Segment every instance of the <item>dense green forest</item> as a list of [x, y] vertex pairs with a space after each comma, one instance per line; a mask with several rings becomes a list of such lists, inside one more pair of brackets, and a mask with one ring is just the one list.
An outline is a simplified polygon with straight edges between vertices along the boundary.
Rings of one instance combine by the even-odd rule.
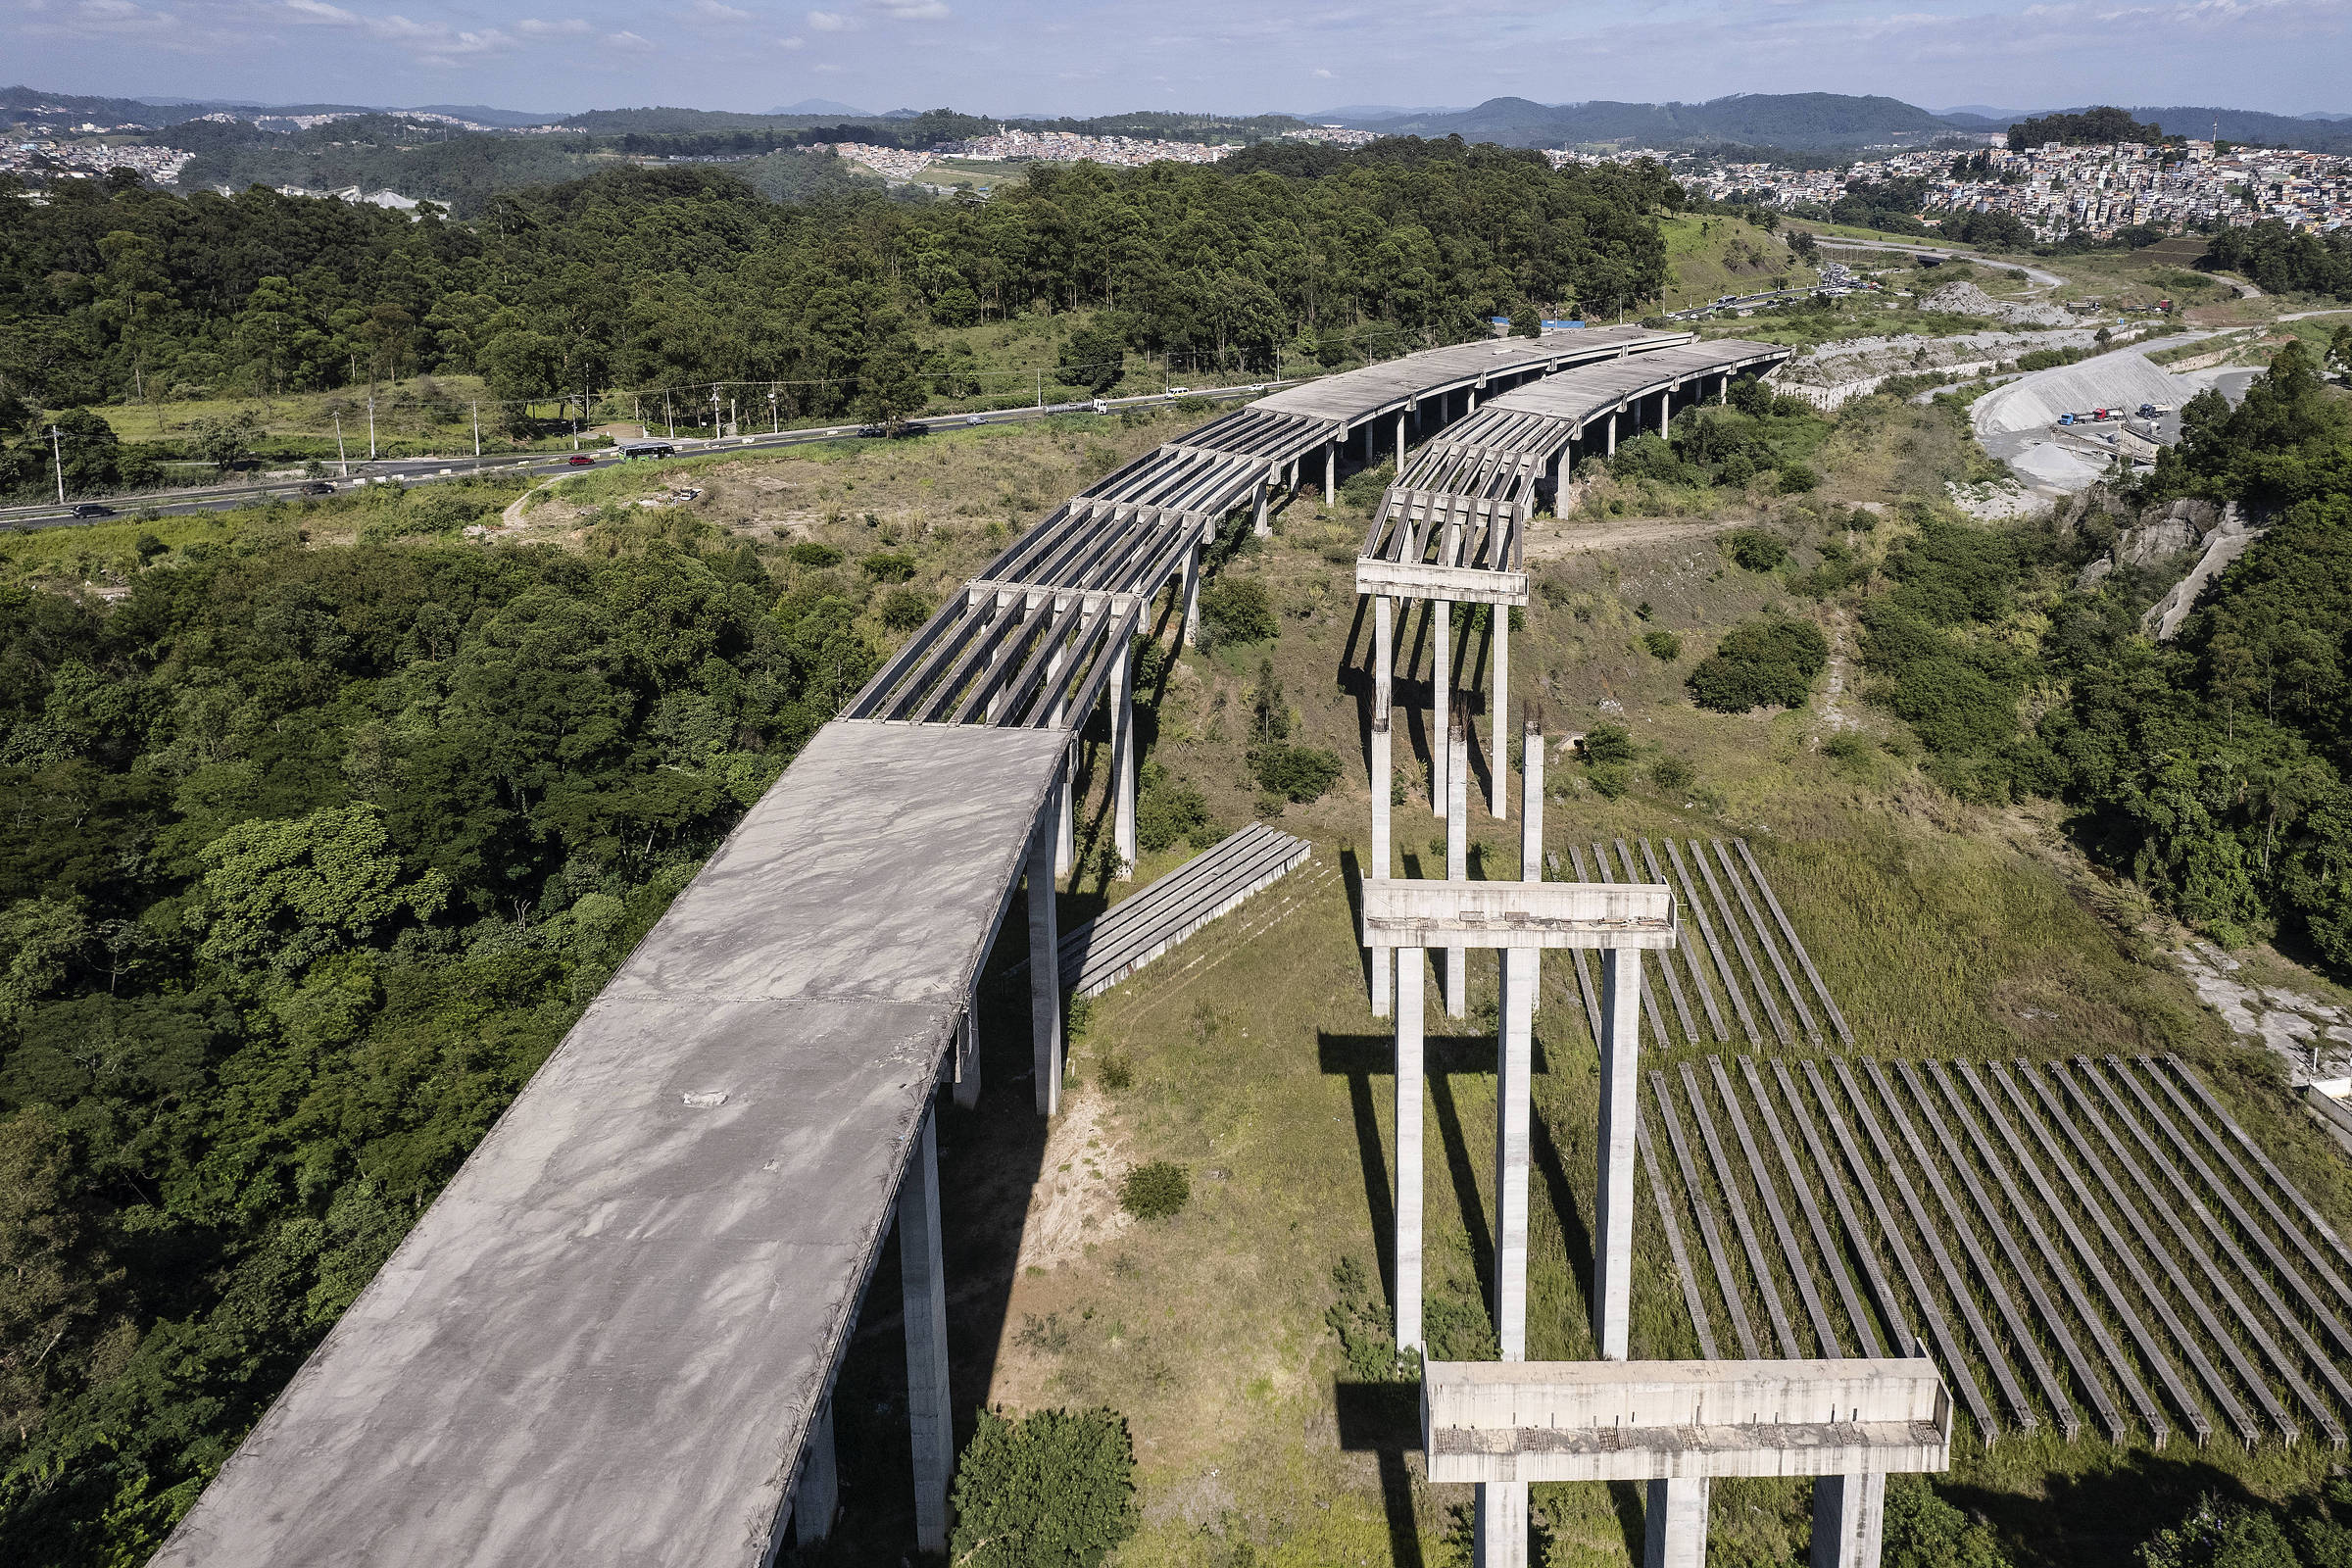
[[2352, 300], [2352, 228], [2339, 227], [2323, 235], [2308, 229], [2291, 229], [2282, 220], [2265, 219], [2249, 226], [2221, 228], [2212, 234], [2200, 267], [2238, 272], [2269, 292], [2321, 294]]
[[[747, 547], [699, 552], [651, 539], [596, 560], [542, 550], [300, 543], [310, 512], [264, 514], [229, 544], [156, 553], [111, 609], [20, 585], [0, 585], [0, 1562], [49, 1567], [140, 1562], [724, 830], [873, 666], [875, 582], [858, 570], [768, 569]], [[443, 527], [449, 508], [496, 508], [504, 491], [326, 503], [364, 514], [369, 535]], [[606, 531], [660, 533], [660, 516], [629, 508]]]
[[[725, 381], [779, 383], [788, 416], [837, 415], [867, 393], [955, 376], [916, 344], [918, 328], [1091, 307], [1128, 348], [1226, 369], [1265, 368], [1286, 344], [1379, 325], [1394, 350], [1483, 334], [1487, 316], [1658, 296], [1666, 270], [1654, 211], [1680, 198], [1652, 164], [1551, 172], [1537, 155], [1405, 141], [1344, 157], [1310, 175], [1168, 164], [1131, 172], [1044, 164], [992, 198], [907, 205], [865, 192], [789, 205], [769, 200], [737, 172], [702, 167], [623, 170], [497, 198], [474, 223], [274, 194], [165, 196], [125, 180], [68, 182], [37, 206], [19, 190], [0, 191], [0, 432], [28, 432], [38, 412], [121, 401], [349, 386], [418, 372], [478, 371], [505, 400]], [[10, 486], [36, 489], [47, 472], [46, 442], [20, 438]]]

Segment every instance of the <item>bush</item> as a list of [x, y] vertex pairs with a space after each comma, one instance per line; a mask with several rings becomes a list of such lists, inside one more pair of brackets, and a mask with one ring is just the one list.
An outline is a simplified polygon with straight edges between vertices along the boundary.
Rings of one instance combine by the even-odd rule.
[[1219, 578], [1200, 592], [1200, 608], [1204, 643], [1211, 647], [1229, 643], [1244, 644], [1272, 640], [1279, 631], [1271, 598], [1262, 582], [1252, 578]]
[[1625, 764], [1612, 762], [1595, 765], [1589, 770], [1589, 778], [1594, 790], [1605, 799], [1613, 801], [1622, 797], [1630, 787], [1631, 773]]
[[930, 615], [931, 608], [925, 596], [911, 587], [900, 587], [885, 595], [879, 606], [879, 618], [886, 629], [899, 632], [910, 631], [920, 626]]
[[1624, 726], [1611, 723], [1599, 723], [1585, 735], [1583, 742], [1584, 759], [1589, 765], [1630, 761], [1637, 755], [1630, 733]]
[[1132, 1441], [1123, 1418], [1108, 1408], [1083, 1410], [1045, 1410], [1014, 1420], [994, 1411], [981, 1411], [977, 1430], [959, 1459], [954, 1489], [956, 1525], [952, 1544], [953, 1561], [970, 1568], [1094, 1568], [1137, 1530]]
[[1791, 708], [1804, 706], [1812, 680], [1826, 667], [1829, 644], [1817, 625], [1775, 614], [1744, 623], [1725, 635], [1716, 652], [1694, 667], [1685, 683], [1699, 706], [1723, 712], [1742, 712], [1765, 706]]
[[1784, 493], [1796, 494], [1810, 492], [1820, 484], [1820, 474], [1807, 464], [1791, 460], [1782, 463], [1776, 470], [1780, 488]]
[[917, 564], [911, 556], [904, 553], [876, 553], [863, 559], [860, 564], [864, 572], [879, 583], [904, 583], [914, 575]]
[[843, 552], [836, 548], [816, 541], [804, 540], [792, 544], [786, 551], [787, 560], [796, 565], [817, 568], [831, 567], [840, 564], [844, 558]]
[[1653, 765], [1651, 777], [1658, 787], [1668, 791], [1678, 791], [1688, 788], [1695, 779], [1694, 771], [1688, 762], [1678, 758], [1666, 757]]
[[1975, 752], [1997, 746], [2015, 736], [2018, 726], [2015, 696], [1958, 658], [1927, 658], [1908, 662], [1884, 696], [1887, 706], [1910, 724], [1931, 752]]
[[1152, 1220], [1172, 1217], [1188, 1206], [1190, 1195], [1189, 1177], [1182, 1166], [1166, 1161], [1153, 1161], [1132, 1168], [1121, 1182], [1120, 1202], [1123, 1209], [1140, 1219]]
[[1775, 569], [1788, 560], [1788, 546], [1781, 536], [1763, 528], [1742, 528], [1726, 535], [1722, 547], [1724, 555], [1737, 566], [1751, 572], [1762, 572]]
[[1671, 662], [1680, 656], [1682, 649], [1682, 640], [1677, 633], [1665, 630], [1653, 630], [1643, 634], [1642, 641], [1647, 652], [1660, 661]]
[[1351, 507], [1368, 511], [1378, 505], [1383, 495], [1396, 476], [1394, 460], [1385, 460], [1378, 465], [1362, 469], [1340, 482], [1338, 489], [1339, 498]]
[[1924, 1475], [1896, 1475], [1887, 1477], [1885, 1498], [1883, 1548], [1884, 1568], [2008, 1568], [2008, 1562], [1988, 1529], [1937, 1494]]
[[1164, 852], [1181, 842], [1188, 842], [1196, 849], [1208, 849], [1221, 836], [1210, 819], [1208, 801], [1198, 787], [1169, 773], [1162, 763], [1147, 761], [1141, 773], [1136, 808], [1136, 826], [1140, 848], [1151, 853]]
[[1608, 462], [1609, 470], [1619, 478], [1649, 479], [1668, 484], [1688, 484], [1696, 482], [1699, 477], [1667, 441], [1652, 433], [1644, 433], [1620, 445]]
[[1295, 804], [1309, 804], [1321, 798], [1338, 780], [1342, 764], [1336, 753], [1320, 748], [1276, 744], [1259, 748], [1250, 757], [1254, 778], [1263, 791]]
[[1099, 1084], [1106, 1091], [1113, 1093], [1123, 1092], [1131, 1087], [1133, 1082], [1132, 1069], [1124, 1058], [1107, 1054], [1102, 1060], [1098, 1068], [1097, 1076]]

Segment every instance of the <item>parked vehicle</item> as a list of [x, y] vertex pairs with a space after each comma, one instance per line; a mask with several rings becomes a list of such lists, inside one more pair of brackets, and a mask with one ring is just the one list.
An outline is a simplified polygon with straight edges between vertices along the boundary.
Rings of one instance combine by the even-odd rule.
[[2071, 426], [2077, 422], [2077, 416], [2074, 413], [2068, 412], [2060, 415], [2057, 422], [2063, 426]]
[[306, 483], [300, 487], [299, 494], [318, 496], [334, 494], [334, 487], [332, 483], [322, 480], [314, 480]]
[[78, 518], [99, 518], [118, 515], [114, 509], [95, 503], [84, 503], [74, 506], [72, 514]]
[[577, 454], [570, 456], [566, 461], [568, 466], [592, 466], [595, 460], [587, 454]]
[[1102, 398], [1092, 399], [1090, 406], [1091, 412], [1097, 415], [1106, 415], [1109, 411], [1107, 402]]

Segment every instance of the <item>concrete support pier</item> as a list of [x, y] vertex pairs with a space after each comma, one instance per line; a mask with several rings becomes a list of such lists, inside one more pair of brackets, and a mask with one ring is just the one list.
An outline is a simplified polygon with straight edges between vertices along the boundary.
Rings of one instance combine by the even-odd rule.
[[1400, 410], [1396, 416], [1395, 431], [1395, 463], [1396, 474], [1400, 477], [1403, 473], [1405, 468], [1407, 429], [1407, 415]]
[[921, 1550], [944, 1553], [948, 1544], [948, 1502], [954, 1456], [934, 1114], [926, 1107], [898, 1201], [903, 1296], [917, 1542]]
[[1123, 881], [1134, 876], [1137, 846], [1135, 811], [1136, 771], [1136, 742], [1132, 696], [1133, 658], [1125, 648], [1112, 651], [1111, 691], [1112, 712], [1112, 787], [1114, 798], [1114, 844], [1117, 859], [1116, 876]]
[[[1392, 875], [1392, 686], [1393, 602], [1386, 594], [1375, 596], [1374, 699], [1370, 742], [1371, 835], [1368, 860], [1360, 873], [1363, 877], [1384, 879]], [[1393, 949], [1371, 949], [1371, 1010], [1375, 1017], [1388, 1016], [1393, 999]]]
[[1269, 507], [1270, 487], [1262, 482], [1256, 489], [1252, 519], [1252, 534], [1257, 537], [1270, 537]]
[[1705, 1568], [1710, 1478], [1703, 1477], [1651, 1479], [1647, 1484], [1643, 1568]]
[[1813, 1568], [1879, 1568], [1882, 1550], [1886, 1475], [1880, 1472], [1815, 1478], [1814, 1484], [1813, 1529], [1810, 1561]]
[[1525, 1482], [1489, 1482], [1478, 1485], [1474, 1520], [1475, 1561], [1479, 1568], [1525, 1568], [1528, 1563], [1529, 1516], [1529, 1484]]
[[1336, 502], [1336, 468], [1340, 451], [1341, 437], [1335, 434], [1325, 446], [1324, 476], [1324, 502], [1327, 508]]
[[795, 1544], [806, 1547], [826, 1540], [838, 1509], [838, 1472], [831, 1398], [827, 1396], [811, 1423], [804, 1449], [800, 1479], [795, 1493], [793, 1525]]
[[1491, 748], [1489, 805], [1490, 814], [1496, 819], [1508, 818], [1509, 645], [1511, 606], [1500, 604], [1487, 606], [1491, 620], [1493, 656], [1489, 730]]
[[1450, 604], [1435, 599], [1427, 601], [1433, 655], [1430, 794], [1432, 809], [1442, 820], [1447, 813], [1449, 798], [1446, 787], [1451, 698], [1451, 642]]
[[1203, 543], [1197, 541], [1187, 553], [1185, 559], [1182, 589], [1183, 601], [1182, 629], [1180, 647], [1198, 647], [1200, 627], [1200, 599]]
[[976, 993], [967, 995], [966, 1005], [958, 1025], [954, 1091], [954, 1100], [960, 1108], [969, 1109], [976, 1106], [982, 1088], [977, 1017], [978, 1009], [977, 997]]
[[1074, 868], [1073, 786], [1075, 779], [1075, 753], [1074, 748], [1064, 754], [1059, 786], [1054, 873], [1057, 879], [1068, 876]]
[[1594, 1339], [1602, 1360], [1623, 1360], [1628, 1358], [1631, 1270], [1637, 1150], [1641, 951], [1623, 947], [1602, 952], [1602, 1038], [1599, 1044], [1600, 1094], [1593, 1290], [1592, 1294]]
[[1526, 1359], [1532, 1035], [1538, 950], [1498, 949], [1502, 995], [1498, 1010], [1497, 1105], [1494, 1236], [1496, 1326], [1500, 1360], [1518, 1361]]
[[1530, 703], [1522, 720], [1522, 854], [1521, 880], [1535, 882], [1544, 880], [1544, 744], [1542, 732], [1543, 715], [1539, 707]]
[[1425, 991], [1426, 957], [1421, 950], [1403, 950], [1396, 962], [1396, 1158], [1395, 1203], [1395, 1306], [1396, 1343], [1400, 1351], [1423, 1349], [1422, 1307], [1423, 1145]]
[[1027, 891], [1036, 1109], [1049, 1117], [1057, 1112], [1062, 1070], [1061, 1006], [1058, 967], [1058, 936], [1053, 875], [1053, 841], [1042, 825], [1033, 836], [1027, 870]]
[[[1466, 725], [1458, 709], [1450, 716], [1446, 748], [1447, 758], [1446, 880], [1455, 883], [1467, 882], [1466, 786], [1467, 764]], [[1446, 947], [1446, 1002], [1447, 1017], [1459, 1018], [1467, 1016], [1467, 977], [1466, 947], [1455, 945]]]

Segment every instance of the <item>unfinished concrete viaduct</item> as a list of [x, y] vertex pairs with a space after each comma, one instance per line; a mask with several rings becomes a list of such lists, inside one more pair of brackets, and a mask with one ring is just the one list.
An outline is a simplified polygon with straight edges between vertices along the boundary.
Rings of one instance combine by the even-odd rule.
[[[953, 1452], [932, 1100], [943, 1083], [977, 1094], [972, 989], [1018, 890], [1048, 888], [1068, 861], [1070, 768], [1077, 732], [1100, 702], [1111, 709], [1116, 846], [1133, 865], [1135, 757], [1127, 652], [1157, 595], [1173, 586], [1192, 634], [1203, 549], [1239, 512], [1264, 526], [1269, 495], [1304, 482], [1332, 488], [1348, 450], [1365, 464], [1451, 428], [1429, 452], [1509, 447], [1484, 550], [1517, 570], [1533, 472], [1600, 417], [1687, 401], [1760, 364], [1756, 345], [1700, 348], [1687, 334], [1622, 326], [1440, 348], [1280, 392], [1221, 417], [1108, 476], [1029, 531], [919, 629], [761, 799], [623, 965], [215, 1480], [154, 1560], [165, 1568], [636, 1564], [759, 1565], [828, 1529], [835, 1509], [829, 1395], [873, 1267], [898, 1221], [920, 1545], [944, 1547]], [[1061, 1073], [1054, 899], [1028, 898], [1037, 1110], [1055, 1110]], [[1461, 565], [1423, 555], [1456, 533], [1386, 513], [1373, 541], [1394, 567]], [[1542, 402], [1548, 377], [1587, 378], [1565, 416]], [[1461, 495], [1459, 458], [1424, 455], [1408, 473], [1450, 463], [1436, 487]], [[1513, 435], [1531, 415], [1544, 432], [1532, 446]]]

